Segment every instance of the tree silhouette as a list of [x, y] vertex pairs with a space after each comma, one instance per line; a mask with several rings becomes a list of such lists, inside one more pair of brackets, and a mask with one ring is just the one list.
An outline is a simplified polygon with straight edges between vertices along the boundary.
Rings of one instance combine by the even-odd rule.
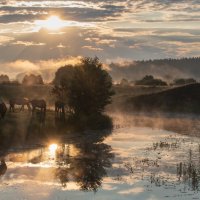
[[195, 79], [191, 78], [187, 78], [183, 79], [185, 78], [181, 78], [179, 79], [175, 79], [171, 85], [183, 85], [197, 83], [197, 81]]
[[155, 86], [167, 86], [167, 83], [163, 81], [160, 79], [156, 79], [151, 75], [146, 75], [145, 77], [140, 80], [137, 80], [135, 83], [135, 85], [140, 85]]
[[44, 84], [43, 80], [41, 75], [37, 75], [31, 74], [29, 75], [25, 75], [22, 81], [22, 84], [29, 86], [34, 85], [39, 85]]
[[3, 74], [1, 74], [0, 77], [0, 83], [9, 83], [9, 81], [10, 81], [8, 76]]
[[54, 87], [52, 91], [56, 96], [59, 100], [63, 100], [67, 103], [69, 107], [73, 109], [76, 114], [100, 113], [104, 110], [105, 106], [111, 102], [111, 97], [114, 93], [112, 89], [112, 80], [110, 76], [107, 71], [102, 68], [102, 64], [97, 57], [93, 58], [86, 57], [82, 59], [80, 64], [75, 65], [74, 67], [70, 66], [66, 66], [61, 68], [56, 72], [56, 76], [54, 80]]

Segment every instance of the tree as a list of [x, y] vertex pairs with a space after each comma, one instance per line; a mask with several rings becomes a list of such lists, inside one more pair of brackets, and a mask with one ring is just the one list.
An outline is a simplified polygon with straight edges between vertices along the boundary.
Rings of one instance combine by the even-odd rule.
[[123, 86], [129, 86], [129, 83], [127, 79], [123, 78], [120, 82], [120, 85]]
[[171, 85], [183, 85], [197, 83], [197, 81], [195, 79], [191, 78], [184, 78], [186, 79], [182, 78], [178, 78], [180, 79], [175, 79]]
[[29, 86], [34, 85], [43, 85], [44, 83], [41, 75], [37, 75], [32, 74], [28, 75], [25, 75], [22, 81], [22, 84]]
[[168, 84], [160, 79], [156, 79], [151, 75], [146, 75], [145, 77], [140, 80], [137, 80], [135, 83], [135, 85], [139, 85], [154, 86], [168, 86], [166, 85]]
[[1, 74], [0, 77], [0, 83], [9, 83], [9, 81], [10, 81], [8, 76], [3, 74]]
[[82, 58], [81, 63], [76, 65], [72, 67], [71, 65], [60, 68], [56, 73], [56, 76], [54, 80], [54, 85], [53, 92], [56, 96], [58, 98], [65, 101], [68, 105], [68, 106], [74, 110], [76, 114], [81, 114], [81, 113], [85, 114], [100, 113], [104, 110], [105, 106], [111, 102], [111, 97], [114, 93], [112, 87], [112, 80], [110, 76], [107, 71], [102, 68], [102, 64], [97, 57], [93, 58], [85, 57], [87, 58]]

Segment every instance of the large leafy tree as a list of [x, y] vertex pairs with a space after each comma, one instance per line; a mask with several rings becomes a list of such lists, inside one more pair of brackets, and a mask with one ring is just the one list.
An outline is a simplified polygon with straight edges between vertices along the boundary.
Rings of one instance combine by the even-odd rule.
[[53, 92], [57, 97], [57, 98], [65, 101], [68, 105], [70, 107], [74, 110], [76, 114], [82, 113], [86, 114], [93, 113], [99, 113], [103, 111], [106, 105], [111, 102], [111, 97], [114, 93], [112, 89], [112, 80], [110, 76], [107, 71], [102, 68], [102, 64], [97, 57], [93, 58], [86, 57], [82, 59], [80, 63], [74, 66], [66, 66], [61, 68], [56, 72], [56, 76], [54, 80], [54, 87]]

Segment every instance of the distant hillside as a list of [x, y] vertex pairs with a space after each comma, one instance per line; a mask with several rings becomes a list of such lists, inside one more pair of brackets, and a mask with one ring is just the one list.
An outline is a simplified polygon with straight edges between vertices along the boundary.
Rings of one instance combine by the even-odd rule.
[[[156, 78], [159, 78], [167, 82], [171, 82], [175, 79], [182, 78], [193, 78], [200, 82], [200, 57], [195, 58], [170, 59], [151, 60], [143, 61], [137, 61], [118, 63], [113, 63], [109, 64], [109, 72], [112, 77], [114, 81], [118, 81], [118, 82], [124, 78], [128, 79], [130, 81], [135, 81], [141, 79], [147, 75], [152, 75]], [[34, 71], [27, 71], [19, 73], [16, 78], [20, 83], [26, 74], [31, 74], [41, 75], [46, 83], [50, 83], [54, 79], [55, 73], [58, 68], [52, 68], [47, 69], [42, 69]]]
[[178, 78], [193, 78], [199, 81], [200, 73], [200, 57], [196, 57], [198, 58], [193, 58], [171, 59], [151, 60], [145, 61], [141, 61], [125, 62], [120, 64], [118, 63], [113, 63], [109, 65], [110, 69], [110, 73], [113, 78], [113, 80], [118, 81], [119, 81], [123, 78], [125, 78], [131, 81], [140, 79], [144, 77], [146, 75], [152, 75], [156, 78], [160, 78], [166, 81], [170, 82]]
[[138, 96], [127, 99], [126, 104], [126, 109], [134, 111], [160, 112], [158, 111], [169, 112], [190, 113], [200, 113], [200, 84], [196, 83], [198, 84], [193, 84], [175, 88], [160, 92], [157, 93]]

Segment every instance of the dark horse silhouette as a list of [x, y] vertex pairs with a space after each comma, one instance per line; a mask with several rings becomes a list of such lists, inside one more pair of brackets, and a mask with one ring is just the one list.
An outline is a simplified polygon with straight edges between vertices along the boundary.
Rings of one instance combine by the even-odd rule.
[[41, 112], [42, 113], [46, 113], [46, 101], [42, 99], [41, 100], [35, 99], [33, 100], [30, 101], [30, 102], [32, 106], [32, 112], [33, 112], [37, 109], [35, 108], [39, 108]]
[[0, 101], [0, 118], [4, 118], [5, 115], [7, 111], [7, 108], [4, 102]]
[[61, 101], [59, 101], [59, 100], [55, 102], [55, 111], [56, 115], [63, 114], [65, 113], [65, 103]]
[[2, 158], [0, 164], [0, 176], [1, 176], [5, 174], [7, 170], [7, 166], [5, 162], [5, 159]]
[[14, 98], [9, 100], [10, 108], [10, 112], [13, 111], [13, 113], [15, 109], [15, 105], [21, 105], [22, 106], [20, 110], [20, 111], [24, 110], [24, 108], [25, 104], [28, 108], [28, 110], [31, 110], [30, 103], [29, 99], [25, 98]]

